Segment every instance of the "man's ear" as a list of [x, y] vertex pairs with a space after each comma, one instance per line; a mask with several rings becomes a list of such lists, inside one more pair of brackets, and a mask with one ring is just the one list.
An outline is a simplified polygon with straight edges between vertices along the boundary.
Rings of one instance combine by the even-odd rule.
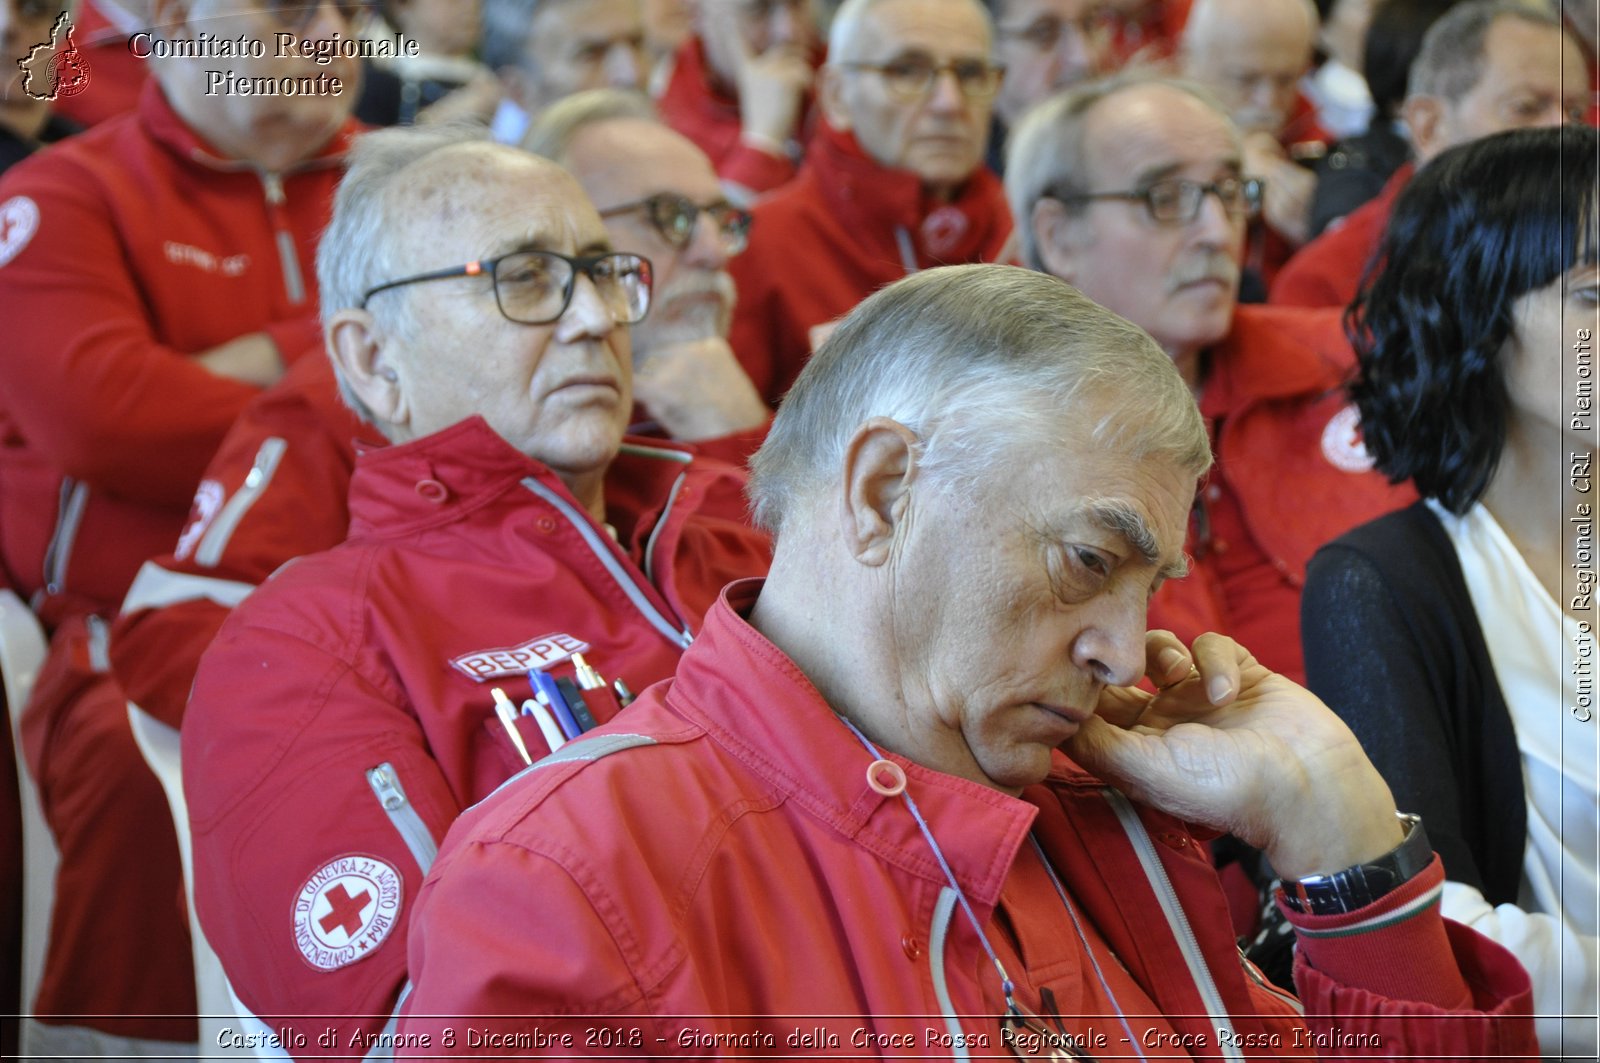
[[844, 82], [845, 72], [840, 68], [830, 63], [824, 65], [819, 72], [818, 91], [818, 101], [825, 119], [830, 126], [841, 132], [849, 132], [852, 127], [849, 113], [844, 100]]
[[390, 357], [383, 333], [370, 312], [348, 307], [335, 313], [325, 327], [325, 344], [341, 377], [351, 391], [369, 410], [380, 428], [388, 434], [387, 426], [407, 426], [410, 419], [409, 403], [401, 372]]
[[1072, 215], [1064, 205], [1056, 199], [1046, 196], [1034, 202], [1029, 220], [1039, 261], [1046, 272], [1070, 284], [1077, 285], [1080, 266], [1077, 250], [1083, 236], [1079, 233], [1080, 219]]
[[840, 503], [843, 539], [857, 561], [870, 566], [879, 566], [889, 559], [896, 534], [908, 511], [910, 490], [918, 472], [917, 437], [909, 428], [889, 418], [873, 417], [858, 427], [846, 447]]
[[1449, 104], [1439, 97], [1430, 95], [1407, 96], [1400, 109], [1400, 115], [1406, 126], [1413, 150], [1413, 155], [1419, 166], [1441, 152], [1448, 146], [1447, 128]]

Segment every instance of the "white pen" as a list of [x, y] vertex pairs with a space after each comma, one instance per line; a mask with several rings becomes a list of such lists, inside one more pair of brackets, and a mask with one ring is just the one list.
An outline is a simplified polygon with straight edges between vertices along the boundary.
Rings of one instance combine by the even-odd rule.
[[497, 715], [510, 736], [512, 743], [526, 763], [531, 766], [534, 762], [516, 726], [516, 709], [502, 689], [497, 687], [491, 689]]

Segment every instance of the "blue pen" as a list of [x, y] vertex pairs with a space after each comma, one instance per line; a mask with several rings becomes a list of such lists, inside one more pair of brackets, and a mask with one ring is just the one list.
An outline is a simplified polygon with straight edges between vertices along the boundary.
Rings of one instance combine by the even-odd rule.
[[528, 674], [535, 688], [544, 698], [567, 739], [573, 739], [581, 734], [574, 716], [552, 677], [539, 669], [531, 669]]

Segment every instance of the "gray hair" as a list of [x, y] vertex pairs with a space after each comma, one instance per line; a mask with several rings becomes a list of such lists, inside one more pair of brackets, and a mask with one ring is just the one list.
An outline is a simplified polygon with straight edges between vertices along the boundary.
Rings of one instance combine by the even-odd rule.
[[1560, 19], [1551, 13], [1513, 0], [1471, 0], [1453, 8], [1437, 20], [1427, 31], [1411, 68], [1407, 85], [1407, 96], [1432, 96], [1455, 102], [1471, 92], [1481, 77], [1487, 36], [1495, 22], [1502, 18], [1513, 18], [1559, 31], [1564, 29]]
[[830, 487], [843, 463], [846, 447], [856, 428], [871, 417], [889, 417], [918, 434], [921, 473], [954, 486], [1000, 476], [1019, 446], [1060, 446], [1092, 417], [1088, 435], [1097, 445], [1120, 448], [1136, 460], [1155, 455], [1167, 457], [1198, 478], [1210, 465], [1209, 439], [1193, 398], [1170, 359], [1145, 332], [1053, 277], [1005, 265], [968, 265], [931, 269], [899, 281], [860, 303], [814, 355], [781, 405], [765, 442], [752, 459], [749, 491], [755, 523], [778, 535], [796, 503]]
[[660, 118], [653, 102], [642, 92], [615, 88], [602, 88], [580, 92], [566, 97], [543, 110], [531, 125], [522, 142], [523, 149], [563, 165], [572, 142], [581, 131], [591, 125], [612, 120], [633, 119], [660, 124]]
[[[487, 130], [479, 124], [449, 123], [384, 129], [356, 137], [346, 157], [346, 171], [337, 188], [330, 222], [317, 245], [316, 266], [322, 321], [326, 327], [339, 311], [360, 306], [366, 291], [400, 275], [405, 263], [399, 262], [394, 237], [397, 228], [393, 199], [396, 188], [404, 188], [406, 171], [435, 152], [461, 144], [489, 142]], [[370, 311], [393, 333], [403, 335], [412, 331], [408, 300], [389, 300], [382, 311]], [[335, 362], [342, 397], [364, 420], [372, 421], [372, 414], [347, 385]]]
[[1146, 86], [1165, 86], [1193, 97], [1216, 113], [1231, 131], [1235, 129], [1229, 112], [1209, 90], [1195, 82], [1159, 74], [1147, 69], [1136, 69], [1067, 89], [1045, 100], [1029, 110], [1009, 135], [1005, 174], [1005, 188], [1018, 235], [1021, 260], [1030, 269], [1043, 270], [1031, 219], [1035, 202], [1047, 196], [1068, 196], [1090, 193], [1086, 178], [1087, 158], [1084, 149], [1084, 132], [1088, 113], [1102, 101], [1125, 90]]

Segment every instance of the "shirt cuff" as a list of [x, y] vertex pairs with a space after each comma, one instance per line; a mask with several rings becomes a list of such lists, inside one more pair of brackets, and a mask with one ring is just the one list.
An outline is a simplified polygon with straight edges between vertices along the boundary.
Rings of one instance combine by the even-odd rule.
[[1418, 1001], [1444, 1008], [1459, 1008], [1471, 1004], [1472, 994], [1457, 965], [1438, 906], [1445, 876], [1437, 853], [1424, 871], [1373, 903], [1351, 912], [1319, 916], [1292, 912], [1284, 902], [1282, 890], [1278, 891], [1276, 902], [1297, 933], [1297, 944], [1307, 963], [1338, 983], [1396, 1000]]

